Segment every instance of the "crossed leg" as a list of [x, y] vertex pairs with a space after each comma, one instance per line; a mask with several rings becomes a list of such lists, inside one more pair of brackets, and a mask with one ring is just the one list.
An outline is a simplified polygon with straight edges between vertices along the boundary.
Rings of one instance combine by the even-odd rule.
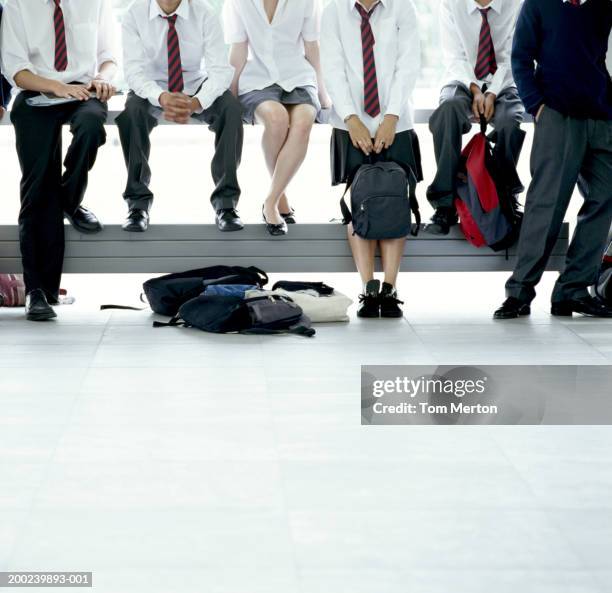
[[270, 189], [264, 204], [264, 211], [266, 218], [270, 223], [277, 224], [283, 223], [280, 212], [286, 213], [291, 210], [285, 192], [287, 187], [301, 166], [306, 155], [310, 135], [316, 116], [316, 110], [311, 106], [306, 104], [290, 106], [286, 106], [274, 101], [266, 101], [259, 105], [255, 113], [257, 122], [264, 126], [262, 145], [267, 166], [272, 178]]

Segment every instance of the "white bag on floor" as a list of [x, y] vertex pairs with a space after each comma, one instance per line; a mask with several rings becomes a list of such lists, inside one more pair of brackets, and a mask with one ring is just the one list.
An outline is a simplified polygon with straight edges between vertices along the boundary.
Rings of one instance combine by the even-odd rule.
[[353, 303], [351, 299], [342, 293], [334, 291], [332, 295], [324, 296], [312, 290], [302, 291], [289, 291], [278, 289], [273, 291], [255, 290], [245, 292], [246, 298], [250, 298], [265, 295], [278, 295], [288, 297], [294, 301], [303, 311], [306, 316], [314, 323], [341, 322], [349, 322], [348, 309]]

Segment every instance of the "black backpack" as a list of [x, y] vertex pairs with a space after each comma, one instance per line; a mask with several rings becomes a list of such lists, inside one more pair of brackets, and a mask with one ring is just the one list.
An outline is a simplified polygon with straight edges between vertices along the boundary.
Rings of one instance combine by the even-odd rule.
[[[406, 170], [396, 162], [376, 162], [362, 165], [347, 185], [345, 193], [340, 201], [344, 225], [352, 222], [354, 234], [369, 240], [397, 239], [406, 237], [410, 234], [417, 237], [421, 220], [416, 193], [417, 179], [411, 169]], [[351, 189], [351, 210], [346, 206], [345, 195]], [[412, 231], [411, 212], [414, 213], [416, 225]]]
[[183, 304], [176, 315], [168, 323], [154, 322], [153, 327], [163, 327], [180, 326], [197, 328], [203, 331], [215, 333], [272, 334], [295, 334], [310, 337], [315, 336], [315, 330], [310, 327], [310, 321], [303, 313], [302, 309], [289, 298], [274, 295], [243, 299], [232, 296], [213, 296], [201, 295]]
[[151, 308], [155, 313], [165, 316], [172, 317], [176, 315], [182, 305], [202, 293], [206, 286], [214, 284], [242, 284], [263, 287], [268, 283], [268, 275], [257, 267], [247, 267], [219, 265], [185, 272], [166, 275], [146, 281], [143, 285], [143, 289]]

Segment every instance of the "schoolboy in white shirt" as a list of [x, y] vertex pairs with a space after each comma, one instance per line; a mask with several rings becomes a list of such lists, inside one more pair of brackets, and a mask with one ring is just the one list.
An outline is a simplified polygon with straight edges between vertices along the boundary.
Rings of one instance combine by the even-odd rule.
[[[19, 91], [11, 112], [11, 120], [15, 128], [17, 150], [22, 171], [21, 206], [19, 217], [20, 242], [26, 290], [26, 317], [31, 320], [45, 320], [57, 317], [51, 305], [57, 304], [64, 257], [64, 216], [81, 233], [95, 233], [103, 228], [93, 213], [81, 206], [87, 186], [89, 171], [94, 165], [99, 147], [106, 142], [104, 126], [107, 116], [107, 100], [116, 92], [111, 83], [116, 67], [114, 48], [114, 22], [110, 0], [7, 0], [3, 15], [1, 40], [2, 72]], [[27, 101], [40, 93], [47, 93], [76, 101], [48, 107], [33, 107]], [[73, 138], [64, 160], [64, 170], [62, 174], [62, 127], [69, 123]]]
[[241, 192], [236, 175], [242, 154], [243, 134], [240, 105], [229, 90], [233, 75], [224, 43], [220, 21], [205, 0], [135, 0], [122, 21], [125, 75], [131, 90], [124, 111], [117, 120], [128, 176], [124, 199], [128, 202], [129, 214], [122, 228], [130, 233], [147, 231], [153, 195], [149, 187], [151, 176], [149, 161], [151, 146], [150, 136], [160, 116], [174, 123], [185, 124], [192, 117], [208, 125], [215, 135], [215, 153], [211, 163], [211, 171], [215, 187], [210, 199], [216, 214], [216, 225], [223, 232], [242, 230], [243, 226], [236, 210]]
[[437, 164], [437, 173], [426, 195], [436, 211], [426, 230], [433, 234], [448, 234], [450, 227], [457, 223], [457, 215], [454, 206], [456, 179], [461, 157], [462, 135], [471, 132], [473, 119], [478, 122], [481, 116], [493, 125], [494, 131], [491, 137], [495, 142], [495, 156], [502, 163], [508, 192], [518, 196], [524, 189], [516, 170], [525, 135], [520, 127], [525, 112], [513, 79], [510, 61], [512, 40], [522, 0], [442, 0], [440, 7], [441, 39], [446, 68], [445, 85], [442, 89], [439, 107], [430, 119], [429, 126], [434, 138], [434, 148]]
[[287, 187], [299, 169], [306, 155], [311, 129], [322, 106], [330, 107], [322, 78], [319, 53], [320, 16], [320, 0], [226, 0], [224, 7], [225, 37], [231, 48], [230, 61], [236, 70], [231, 89], [239, 98], [244, 110], [243, 117], [246, 124], [262, 123], [264, 127], [262, 146], [272, 181], [263, 206], [263, 216], [268, 232], [273, 235], [287, 234], [287, 224], [295, 223], [294, 210], [290, 207], [286, 194]]

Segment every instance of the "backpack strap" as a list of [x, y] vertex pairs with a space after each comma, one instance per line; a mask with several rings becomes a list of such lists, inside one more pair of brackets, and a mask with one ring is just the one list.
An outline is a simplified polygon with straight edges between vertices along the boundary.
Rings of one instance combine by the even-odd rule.
[[183, 321], [181, 321], [180, 316], [176, 316], [171, 318], [169, 322], [165, 322], [153, 321], [152, 327], [156, 328], [165, 327], [177, 327], [182, 326], [186, 327], [188, 325]]
[[345, 226], [352, 222], [352, 215], [350, 210], [346, 202], [345, 198], [352, 184], [352, 180], [349, 182], [347, 182], [346, 188], [340, 200], [340, 206], [343, 218], [342, 219], [341, 224]]
[[411, 167], [408, 170], [409, 198], [410, 207], [415, 219], [415, 223], [410, 233], [412, 236], [417, 237], [419, 233], [421, 224], [421, 215], [418, 200], [416, 194], [417, 180], [416, 176]]
[[261, 282], [261, 286], [265, 285], [269, 282], [269, 278], [266, 272], [255, 266], [249, 266], [251, 267], [247, 268], [259, 276]]
[[[150, 307], [138, 307], [119, 305], [109, 304], [101, 305], [100, 308], [101, 311], [106, 310], [122, 310], [139, 311], [143, 311], [148, 309]], [[149, 304], [145, 297], [144, 293], [141, 293], [139, 299], [142, 303]]]
[[485, 114], [480, 114], [479, 122], [480, 128], [481, 133], [486, 136], [487, 129], [488, 127], [488, 123], [484, 115]]
[[148, 309], [148, 307], [138, 307], [119, 305], [109, 304], [101, 305], [100, 308], [101, 311], [106, 310], [122, 310], [139, 311], [143, 311]]
[[289, 334], [298, 335], [306, 337], [312, 337], [316, 334], [316, 330], [314, 328], [301, 325], [283, 330], [261, 329], [253, 329], [243, 330], [237, 333], [245, 335], [276, 335]]

